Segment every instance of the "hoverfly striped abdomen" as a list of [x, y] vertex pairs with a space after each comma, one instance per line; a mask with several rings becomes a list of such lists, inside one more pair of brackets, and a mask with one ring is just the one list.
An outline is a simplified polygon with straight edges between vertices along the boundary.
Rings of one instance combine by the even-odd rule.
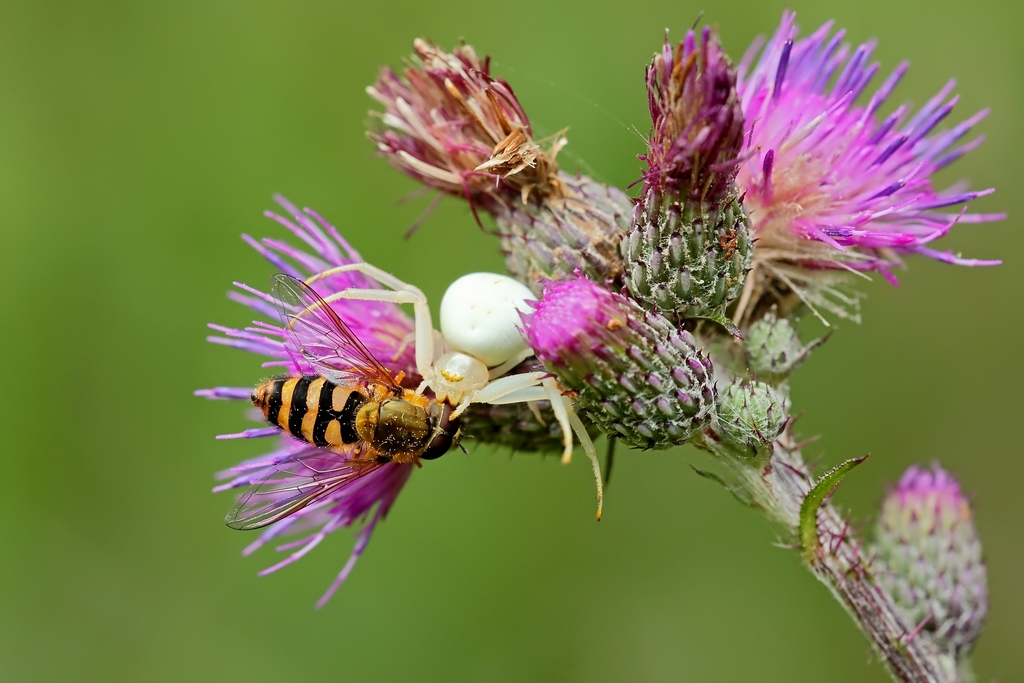
[[257, 387], [252, 394], [252, 402], [262, 410], [268, 422], [281, 428], [297, 438], [322, 448], [334, 450], [359, 441], [360, 437], [356, 429], [356, 416], [360, 408], [368, 402], [368, 398], [353, 387], [345, 387], [334, 384], [322, 377], [293, 376], [272, 379]]

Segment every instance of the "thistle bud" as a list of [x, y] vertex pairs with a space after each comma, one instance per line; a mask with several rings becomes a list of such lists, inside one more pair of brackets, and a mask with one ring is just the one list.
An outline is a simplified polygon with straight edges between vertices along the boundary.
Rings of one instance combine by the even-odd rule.
[[643, 178], [643, 187], [623, 249], [628, 290], [640, 302], [675, 319], [722, 314], [726, 306], [739, 295], [753, 255], [747, 216], [735, 181], [743, 142], [743, 116], [736, 90], [736, 72], [714, 33], [705, 28], [699, 46], [692, 30], [674, 50], [668, 41], [647, 70], [647, 86], [652, 125], [647, 155], [640, 156], [648, 165]]
[[380, 152], [394, 167], [415, 179], [446, 194], [467, 199], [473, 208], [493, 216], [511, 274], [541, 293], [540, 278], [571, 278], [576, 269], [598, 281], [621, 279], [623, 267], [618, 247], [633, 206], [626, 194], [585, 177], [560, 172], [555, 157], [568, 140], [560, 133], [544, 141], [535, 140], [528, 117], [507, 82], [490, 76], [489, 58], [479, 58], [471, 46], [463, 45], [448, 53], [425, 41], [414, 42], [415, 55], [401, 76], [386, 68], [367, 93], [384, 106], [385, 112], [371, 112], [380, 122], [368, 133]]
[[955, 478], [934, 464], [930, 472], [912, 465], [885, 499], [876, 531], [875, 568], [878, 582], [893, 598], [911, 629], [922, 623], [921, 634], [929, 638], [941, 649], [962, 661], [979, 635], [987, 609], [986, 571], [981, 559], [981, 546], [972, 522], [970, 507]]
[[788, 395], [785, 390], [760, 381], [745, 379], [738, 379], [727, 385], [721, 396], [715, 430], [722, 438], [743, 449], [748, 449], [756, 453], [762, 452], [762, 447], [773, 443], [782, 431], [788, 418]]
[[758, 379], [776, 384], [786, 379], [809, 355], [812, 350], [823, 343], [824, 339], [817, 339], [806, 346], [802, 343], [791, 322], [785, 318], [778, 318], [774, 312], [769, 312], [762, 318], [753, 323], [746, 332], [745, 350], [749, 368]]
[[546, 284], [542, 299], [534, 304], [535, 312], [524, 316], [525, 334], [535, 353], [573, 399], [577, 410], [585, 411], [590, 420], [609, 433], [618, 436], [628, 445], [640, 448], [662, 448], [683, 443], [709, 423], [716, 399], [712, 364], [689, 333], [678, 329], [661, 315], [646, 311], [634, 302], [584, 278]]

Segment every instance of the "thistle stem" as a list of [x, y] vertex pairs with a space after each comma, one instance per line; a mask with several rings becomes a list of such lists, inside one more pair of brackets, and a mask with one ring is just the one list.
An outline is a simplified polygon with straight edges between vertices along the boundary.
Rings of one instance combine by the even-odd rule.
[[[793, 547], [803, 556], [805, 566], [822, 582], [845, 608], [867, 638], [897, 683], [964, 683], [963, 671], [958, 674], [954, 660], [939, 651], [924, 638], [914, 638], [915, 624], [904, 623], [891, 597], [874, 581], [870, 560], [849, 523], [833, 505], [827, 501], [817, 510], [818, 546], [806, 551], [798, 541]], [[784, 527], [793, 539], [798, 539], [801, 504], [817, 482], [801, 456], [799, 445], [787, 430], [777, 439], [770, 454], [755, 465], [750, 453], [738, 453], [709, 428], [694, 442], [698, 447], [711, 453], [736, 475], [738, 490], [733, 491], [773, 521]]]

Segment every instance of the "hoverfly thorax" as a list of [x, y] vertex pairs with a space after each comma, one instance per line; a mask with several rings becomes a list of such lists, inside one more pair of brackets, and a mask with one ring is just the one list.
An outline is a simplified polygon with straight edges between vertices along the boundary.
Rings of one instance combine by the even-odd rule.
[[360, 435], [376, 449], [382, 453], [397, 456], [422, 452], [433, 431], [433, 424], [423, 406], [400, 398], [387, 398], [381, 401], [366, 405], [359, 411], [356, 421], [356, 428]]

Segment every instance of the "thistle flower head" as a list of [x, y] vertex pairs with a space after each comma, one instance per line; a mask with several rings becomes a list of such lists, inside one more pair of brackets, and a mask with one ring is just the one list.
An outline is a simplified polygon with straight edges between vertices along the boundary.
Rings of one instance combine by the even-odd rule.
[[[358, 479], [354, 485], [339, 487], [326, 497], [267, 527], [245, 551], [245, 555], [281, 538], [299, 536], [275, 546], [278, 551], [290, 553], [285, 559], [261, 572], [263, 576], [298, 560], [333, 532], [364, 519], [349, 560], [319, 604], [323, 604], [343, 582], [368, 543], [376, 524], [387, 515], [414, 467], [410, 464], [389, 463]], [[276, 198], [290, 217], [268, 212], [267, 216], [286, 228], [306, 246], [302, 250], [275, 239], [256, 240], [246, 235], [242, 237], [278, 270], [301, 279], [330, 268], [363, 260], [332, 226], [311, 210], [301, 211], [282, 198]], [[330, 305], [374, 355], [395, 374], [405, 371], [408, 383], [417, 383], [413, 348], [403, 342], [413, 330], [412, 320], [394, 303], [339, 299]], [[267, 359], [262, 366], [290, 375], [314, 373], [285, 334], [273, 298], [257, 289], [236, 282], [240, 292], [229, 292], [229, 297], [275, 323], [257, 321], [242, 330], [213, 324], [209, 326], [221, 334], [209, 337], [209, 341], [251, 352]], [[274, 438], [274, 445], [268, 453], [245, 461], [217, 476], [224, 481], [213, 491], [244, 490], [272, 476], [307, 477], [315, 474], [309, 467], [321, 452], [316, 447], [289, 436], [276, 427], [261, 427], [217, 438]], [[358, 273], [348, 272], [321, 279], [313, 286], [323, 297], [348, 288], [378, 288], [377, 283]], [[209, 398], [249, 401], [252, 387], [219, 387], [195, 392]], [[281, 485], [279, 493], [267, 495], [266, 502], [271, 504], [274, 496], [294, 496], [296, 491]]]
[[563, 189], [557, 175], [556, 153], [565, 143], [565, 137], [557, 136], [545, 151], [533, 140], [531, 127], [525, 112], [507, 82], [490, 76], [489, 58], [480, 59], [470, 45], [463, 45], [448, 53], [421, 39], [414, 41], [415, 56], [400, 75], [384, 68], [375, 84], [367, 88], [368, 94], [384, 106], [379, 129], [369, 132], [380, 152], [398, 169], [429, 186], [475, 201], [496, 197], [526, 199], [532, 195], [539, 199], [561, 195]]
[[809, 37], [797, 40], [793, 13], [787, 12], [774, 36], [763, 45], [756, 41], [739, 66], [738, 89], [746, 122], [747, 157], [736, 178], [745, 195], [757, 246], [754, 258], [754, 273], [740, 302], [738, 317], [751, 317], [751, 311], [798, 297], [815, 309], [820, 308], [852, 318], [851, 301], [832, 288], [833, 270], [876, 271], [895, 283], [891, 270], [907, 255], [918, 254], [956, 265], [991, 265], [999, 262], [968, 259], [932, 248], [931, 244], [958, 223], [975, 223], [1002, 218], [997, 215], [945, 211], [993, 191], [966, 191], [959, 186], [937, 191], [930, 176], [981, 143], [981, 137], [961, 145], [961, 139], [987, 114], [985, 110], [946, 130], [934, 132], [956, 105], [952, 81], [913, 115], [902, 105], [883, 119], [877, 114], [907, 70], [905, 61], [872, 92], [866, 104], [857, 104], [880, 66], [869, 62], [874, 40], [851, 50], [828, 22]]
[[385, 107], [384, 113], [374, 112], [380, 124], [368, 133], [382, 155], [396, 168], [428, 186], [469, 201], [474, 212], [483, 211], [493, 216], [510, 273], [540, 294], [540, 279], [572, 277], [576, 269], [597, 280], [620, 280], [623, 270], [618, 244], [633, 206], [625, 193], [582, 176], [573, 176], [560, 171], [554, 158], [567, 141], [560, 133], [544, 144], [535, 140], [527, 116], [508, 83], [490, 75], [488, 58], [479, 58], [471, 46], [463, 45], [448, 53], [425, 41], [414, 42], [415, 56], [401, 76], [386, 68], [367, 92]]
[[774, 311], [770, 311], [752, 324], [746, 332], [744, 348], [749, 368], [758, 379], [777, 384], [787, 379], [792, 372], [804, 362], [814, 348], [823, 343], [823, 339], [815, 340], [804, 346], [790, 319], [779, 318]]
[[730, 184], [740, 164], [739, 155], [743, 145], [743, 114], [736, 91], [736, 71], [723, 50], [716, 34], [705, 27], [699, 45], [693, 30], [689, 31], [684, 40], [673, 48], [667, 38], [661, 51], [655, 55], [646, 75], [649, 108], [652, 119], [652, 131], [648, 141], [649, 151], [640, 158], [649, 164], [644, 174], [644, 192], [669, 190], [692, 201], [713, 201], [731, 191]]
[[680, 330], [660, 315], [643, 310], [636, 303], [584, 278], [548, 283], [533, 312], [523, 316], [526, 337], [537, 356], [594, 423], [633, 446], [658, 448], [683, 443], [710, 421], [716, 399], [711, 364], [688, 332]]
[[956, 479], [936, 464], [929, 470], [911, 466], [883, 503], [876, 534], [876, 549], [878, 582], [890, 593], [912, 627], [923, 623], [921, 632], [934, 641], [938, 647], [962, 661], [980, 633], [987, 608], [986, 572], [981, 557], [981, 547], [972, 522], [970, 506]]
[[769, 445], [779, 436], [788, 418], [788, 395], [785, 388], [775, 387], [767, 383], [751, 379], [738, 379], [726, 385], [722, 393], [718, 408], [717, 431], [724, 438], [743, 449], [748, 449], [753, 453], [763, 453], [762, 447]]
[[643, 187], [623, 249], [629, 293], [640, 303], [677, 321], [689, 317], [719, 316], [740, 293], [752, 250], [747, 218], [735, 181], [743, 140], [743, 118], [736, 89], [736, 73], [714, 33], [705, 28], [699, 42], [692, 30], [674, 49], [668, 40], [647, 69], [647, 91], [652, 124], [647, 153], [639, 157], [649, 165], [643, 176]]

